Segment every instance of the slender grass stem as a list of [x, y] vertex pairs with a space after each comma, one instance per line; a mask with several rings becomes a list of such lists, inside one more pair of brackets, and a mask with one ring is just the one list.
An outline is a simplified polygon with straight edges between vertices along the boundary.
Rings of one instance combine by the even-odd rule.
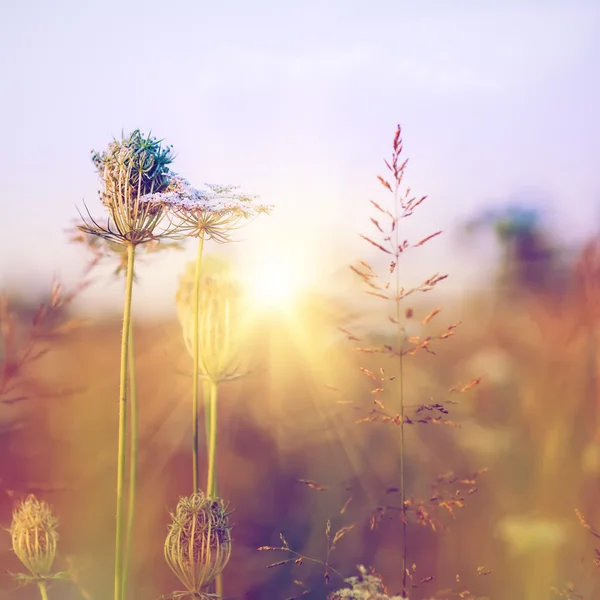
[[405, 439], [404, 416], [405, 411], [404, 400], [404, 384], [403, 361], [404, 329], [401, 321], [400, 276], [399, 259], [400, 261], [399, 212], [398, 184], [394, 193], [395, 207], [395, 289], [396, 319], [397, 327], [397, 348], [399, 356], [399, 369], [398, 386], [400, 422], [400, 488], [402, 513], [402, 578], [403, 586], [402, 595], [407, 596], [407, 530], [405, 476]]
[[133, 538], [136, 494], [139, 428], [138, 403], [133, 328], [133, 322], [131, 322], [130, 327], [128, 353], [129, 386], [130, 428], [129, 482], [128, 503], [128, 511], [125, 548], [125, 554], [122, 578], [122, 599], [126, 598], [127, 586], [133, 547]]
[[127, 390], [129, 347], [131, 321], [135, 247], [131, 242], [127, 247], [127, 260], [126, 283], [121, 348], [120, 380], [119, 389], [119, 422], [118, 445], [117, 490], [116, 515], [115, 568], [114, 593], [114, 600], [121, 600], [123, 572], [124, 528], [125, 481], [127, 428]]
[[194, 363], [192, 387], [192, 416], [193, 420], [192, 425], [193, 447], [192, 451], [193, 455], [193, 489], [194, 493], [199, 492], [199, 462], [198, 458], [199, 448], [199, 437], [198, 433], [199, 419], [199, 381], [200, 377], [199, 332], [199, 319], [200, 281], [202, 257], [205, 237], [204, 233], [200, 234], [195, 269], [194, 291], [193, 336], [193, 359]]
[[38, 584], [42, 600], [48, 600], [48, 595], [46, 583], [42, 581], [41, 580]]

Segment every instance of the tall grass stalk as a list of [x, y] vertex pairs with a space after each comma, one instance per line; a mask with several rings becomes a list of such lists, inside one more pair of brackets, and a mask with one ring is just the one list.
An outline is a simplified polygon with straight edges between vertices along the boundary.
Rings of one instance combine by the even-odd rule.
[[201, 269], [205, 235], [204, 230], [199, 237], [195, 268], [194, 284], [193, 327], [193, 363], [194, 361], [192, 388], [192, 423], [193, 445], [192, 451], [193, 459], [193, 493], [199, 492], [199, 462], [198, 458], [199, 450], [199, 435], [198, 431], [199, 417], [199, 401], [200, 359], [199, 336], [200, 291]]
[[129, 356], [129, 345], [131, 330], [132, 299], [135, 252], [135, 247], [134, 243], [128, 243], [127, 249], [126, 287], [125, 294], [121, 348], [120, 378], [119, 387], [119, 410], [118, 453], [117, 483], [116, 522], [115, 558], [114, 600], [122, 600], [124, 585], [124, 570], [125, 496], [126, 446], [127, 436], [127, 387]]
[[405, 475], [405, 437], [404, 390], [403, 353], [405, 330], [402, 324], [400, 272], [399, 263], [401, 242], [399, 232], [399, 225], [400, 217], [399, 210], [400, 204], [399, 191], [402, 175], [396, 178], [394, 191], [395, 219], [395, 295], [398, 365], [399, 370], [398, 385], [399, 410], [400, 418], [400, 486], [402, 521], [402, 596], [407, 596], [407, 529]]
[[128, 354], [129, 384], [130, 428], [129, 484], [128, 501], [128, 511], [124, 561], [122, 583], [122, 598], [126, 598], [127, 586], [129, 572], [133, 547], [133, 538], [135, 510], [137, 475], [137, 463], [139, 430], [138, 402], [133, 329], [133, 322], [130, 321]]
[[[431, 410], [430, 406], [418, 404], [407, 406], [405, 402], [404, 357], [422, 351], [433, 352], [428, 348], [433, 340], [442, 340], [452, 336], [459, 323], [449, 325], [443, 333], [436, 335], [406, 337], [406, 322], [414, 315], [411, 307], [403, 313], [400, 302], [413, 294], [430, 291], [448, 276], [437, 273], [409, 290], [401, 286], [399, 262], [410, 248], [418, 248], [443, 232], [437, 231], [414, 243], [401, 238], [400, 226], [404, 219], [411, 216], [426, 197], [412, 196], [410, 188], [401, 191], [407, 160], [400, 160], [403, 149], [400, 125], [394, 136], [391, 160], [384, 163], [394, 179], [387, 180], [378, 175], [378, 180], [393, 196], [394, 207], [388, 211], [371, 199], [371, 203], [385, 221], [383, 225], [375, 218], [369, 219], [383, 238], [381, 242], [361, 233], [362, 238], [379, 251], [384, 253], [389, 266], [385, 277], [380, 276], [370, 265], [362, 260], [360, 268], [351, 267], [354, 272], [361, 277], [367, 287], [366, 293], [377, 298], [394, 302], [394, 312], [388, 315], [388, 320], [395, 325], [395, 347], [387, 345], [370, 348], [356, 348], [361, 352], [387, 354], [394, 362], [394, 377], [385, 376], [383, 368], [379, 369], [382, 377], [377, 377], [370, 370], [360, 367], [363, 372], [379, 384], [372, 394], [378, 394], [386, 390], [379, 382], [394, 381], [392, 396], [394, 407], [391, 411], [385, 407], [381, 400], [376, 401], [377, 407], [361, 422], [389, 422], [399, 427], [399, 490], [401, 506], [397, 507], [401, 516], [401, 540], [402, 596], [408, 598], [408, 589], [412, 584], [412, 571], [408, 569], [408, 513], [416, 503], [407, 499], [406, 482], [406, 424], [444, 422], [443, 416], [448, 412], [440, 402], [434, 406], [440, 415], [433, 417], [415, 416], [426, 409]], [[441, 309], [436, 309], [423, 319], [421, 324], [426, 325]], [[424, 521], [422, 514], [417, 518], [434, 527], [433, 521], [427, 513]], [[465, 386], [459, 386], [462, 392], [479, 382], [474, 380]]]

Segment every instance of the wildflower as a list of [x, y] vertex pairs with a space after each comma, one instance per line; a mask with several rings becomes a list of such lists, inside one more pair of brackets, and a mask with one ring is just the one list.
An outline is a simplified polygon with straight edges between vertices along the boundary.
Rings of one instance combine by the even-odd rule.
[[358, 566], [359, 575], [345, 579], [345, 581], [350, 587], [341, 589], [334, 592], [329, 598], [332, 600], [408, 600], [400, 596], [389, 596], [380, 577], [373, 572], [369, 572], [363, 565]]
[[[198, 336], [199, 356], [198, 367], [201, 377], [216, 383], [231, 380], [240, 376], [240, 363], [239, 359], [244, 328], [243, 319], [241, 286], [233, 280], [228, 262], [212, 257], [206, 257], [203, 262], [199, 290], [199, 317]], [[176, 298], [179, 318], [183, 331], [185, 342], [189, 352], [193, 355], [194, 323], [194, 297], [195, 265], [191, 262], [182, 276]]]
[[[189, 496], [180, 498], [175, 514], [171, 514], [173, 520], [165, 542], [164, 553], [167, 564], [185, 587], [190, 596], [203, 597], [202, 592], [223, 570], [228, 563], [231, 553], [231, 529], [224, 504], [221, 499], [209, 499], [200, 491]], [[178, 592], [174, 595], [186, 595]]]
[[150, 136], [144, 137], [138, 129], [128, 136], [122, 136], [121, 141], [114, 140], [104, 153], [94, 152], [92, 158], [100, 176], [103, 186], [100, 192], [100, 198], [109, 215], [107, 227], [102, 227], [90, 216], [91, 223], [85, 221], [79, 228], [84, 232], [115, 242], [136, 245], [156, 239], [155, 230], [163, 219], [164, 211], [161, 207], [144, 201], [144, 197], [159, 192], [168, 186], [168, 165], [172, 162], [171, 147], [162, 147], [161, 142]]
[[51, 578], [51, 570], [55, 557], [58, 538], [57, 528], [58, 520], [52, 515], [51, 510], [47, 503], [39, 500], [33, 495], [29, 495], [14, 512], [10, 530], [13, 550], [19, 559], [28, 570], [34, 578]]
[[208, 190], [201, 191], [194, 188], [187, 180], [175, 173], [169, 172], [167, 176], [168, 183], [165, 189], [147, 196], [143, 199], [151, 209], [165, 209], [173, 228], [171, 237], [178, 236], [179, 238], [204, 236], [217, 242], [222, 243], [229, 241], [231, 231], [240, 227], [242, 221], [254, 218], [262, 213], [269, 213], [273, 207], [269, 205], [255, 203], [256, 196], [237, 193], [238, 186], [207, 184]]

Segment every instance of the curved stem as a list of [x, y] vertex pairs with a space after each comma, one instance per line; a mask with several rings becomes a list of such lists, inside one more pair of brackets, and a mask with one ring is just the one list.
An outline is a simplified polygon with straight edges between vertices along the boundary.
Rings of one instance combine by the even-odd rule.
[[38, 584], [42, 600], [48, 600], [48, 595], [47, 590], [46, 583], [42, 581], [39, 581]]
[[193, 446], [192, 451], [193, 461], [193, 493], [199, 492], [198, 471], [199, 463], [198, 459], [199, 445], [198, 425], [199, 421], [199, 365], [200, 361], [199, 350], [199, 314], [200, 284], [201, 266], [204, 242], [205, 236], [202, 232], [199, 239], [195, 270], [194, 290], [193, 327], [193, 359], [194, 363], [192, 389], [192, 428]]
[[121, 346], [120, 380], [119, 387], [119, 422], [118, 445], [117, 490], [116, 515], [115, 566], [114, 595], [114, 600], [121, 600], [123, 568], [124, 512], [124, 496], [126, 461], [127, 415], [127, 385], [129, 352], [128, 352], [131, 318], [135, 247], [132, 243], [127, 245], [127, 260], [126, 283]]
[[133, 534], [134, 526], [137, 474], [138, 443], [139, 435], [138, 403], [133, 330], [133, 322], [131, 322], [129, 333], [128, 361], [129, 379], [130, 421], [131, 419], [130, 431], [131, 435], [130, 439], [128, 512], [125, 547], [125, 554], [122, 578], [122, 599], [126, 598], [127, 583], [130, 567], [133, 545]]

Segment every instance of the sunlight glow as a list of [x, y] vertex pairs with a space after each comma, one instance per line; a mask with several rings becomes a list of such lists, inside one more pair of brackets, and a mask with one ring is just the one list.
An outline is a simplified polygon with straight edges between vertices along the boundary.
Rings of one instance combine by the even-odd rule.
[[245, 285], [251, 301], [258, 310], [267, 309], [288, 310], [293, 306], [301, 293], [307, 289], [309, 283], [306, 270], [298, 262], [289, 258], [290, 257], [269, 257], [258, 261], [248, 269], [245, 275]]

